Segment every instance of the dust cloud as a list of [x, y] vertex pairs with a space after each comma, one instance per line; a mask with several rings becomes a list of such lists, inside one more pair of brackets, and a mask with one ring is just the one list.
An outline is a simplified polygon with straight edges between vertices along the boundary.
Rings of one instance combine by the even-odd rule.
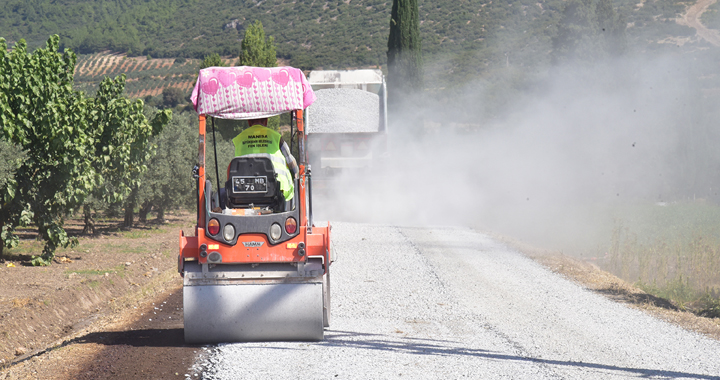
[[504, 114], [490, 118], [481, 115], [483, 94], [478, 83], [468, 83], [454, 100], [441, 105], [435, 104], [435, 96], [424, 96], [414, 102], [416, 107], [406, 115], [390, 120], [390, 139], [388, 156], [376, 161], [376, 167], [362, 172], [343, 172], [326, 191], [314, 195], [316, 220], [337, 220], [398, 225], [464, 225], [507, 235], [549, 248], [564, 250], [582, 254], [608, 242], [613, 220], [612, 209], [618, 205], [642, 202], [658, 204], [696, 198], [713, 198], [720, 159], [714, 144], [719, 138], [717, 128], [711, 128], [718, 115], [717, 107], [708, 110], [708, 93], [699, 87], [697, 70], [689, 70], [687, 58], [677, 56], [616, 60], [587, 67], [552, 68], [541, 81], [513, 98]]

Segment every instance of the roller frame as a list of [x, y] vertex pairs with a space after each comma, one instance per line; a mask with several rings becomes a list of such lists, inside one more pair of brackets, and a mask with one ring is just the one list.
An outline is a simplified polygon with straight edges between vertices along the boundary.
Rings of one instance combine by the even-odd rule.
[[211, 186], [205, 177], [205, 115], [199, 115], [199, 161], [193, 172], [197, 182], [198, 210], [194, 236], [187, 236], [180, 230], [178, 271], [183, 277], [184, 331], [186, 343], [193, 344], [256, 341], [323, 340], [323, 328], [330, 324], [330, 296], [329, 267], [332, 262], [330, 247], [330, 226], [315, 226], [312, 222], [310, 172], [304, 147], [306, 137], [303, 127], [302, 110], [296, 110], [295, 118], [300, 136], [298, 140], [301, 160], [295, 195], [301, 200], [294, 215], [298, 223], [298, 232], [282, 242], [271, 242], [268, 235], [250, 229], [245, 231], [237, 226], [238, 234], [232, 242], [211, 238], [206, 232], [206, 225], [211, 216], [220, 219], [210, 209], [208, 200]]

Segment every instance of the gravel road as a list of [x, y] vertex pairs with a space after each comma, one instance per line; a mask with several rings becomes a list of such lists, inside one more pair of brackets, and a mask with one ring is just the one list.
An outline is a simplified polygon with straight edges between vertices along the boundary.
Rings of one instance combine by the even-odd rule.
[[333, 246], [339, 257], [332, 268], [333, 319], [323, 342], [284, 342], [229, 344], [208, 348], [188, 377], [210, 379], [382, 379], [391, 378], [436, 379], [442, 378], [579, 379], [652, 378], [695, 379], [720, 379], [720, 343], [653, 318], [639, 311], [613, 302], [580, 287], [483, 235], [466, 228], [412, 228], [342, 223], [333, 223]]

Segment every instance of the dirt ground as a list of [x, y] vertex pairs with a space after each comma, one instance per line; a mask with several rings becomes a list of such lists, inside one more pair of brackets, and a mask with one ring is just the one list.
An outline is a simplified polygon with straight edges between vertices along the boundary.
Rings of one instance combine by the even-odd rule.
[[[15, 254], [0, 267], [0, 285], [5, 290], [0, 298], [0, 379], [178, 379], [199, 378], [199, 374], [190, 369], [197, 356], [205, 353], [206, 347], [184, 345], [182, 314], [182, 281], [176, 270], [178, 235], [181, 228], [189, 233], [194, 214], [167, 215], [169, 224], [141, 224], [127, 231], [119, 230], [112, 221], [101, 225], [100, 233], [93, 237], [81, 237], [79, 247], [61, 252], [52, 267], [31, 267], [23, 265], [29, 258], [26, 253]], [[533, 258], [553, 271], [569, 278], [590, 289], [684, 327], [720, 340], [720, 319], [703, 318], [679, 310], [667, 301], [650, 296], [602, 270], [592, 263], [580, 261], [559, 253], [535, 248], [505, 237], [493, 237]], [[26, 240], [23, 245], [39, 251], [42, 246], [38, 243]]]
[[[176, 270], [179, 230], [190, 232], [194, 213], [166, 214], [167, 223], [141, 223], [128, 230], [119, 229], [117, 220], [97, 223], [98, 233], [91, 237], [80, 236], [81, 227], [78, 221], [70, 221], [66, 226], [71, 234], [79, 235], [80, 244], [72, 249], [60, 250], [54, 264], [48, 267], [27, 266], [30, 254], [39, 254], [42, 244], [33, 240], [33, 231], [27, 231], [19, 248], [10, 251], [10, 259], [0, 265], [0, 287], [5, 290], [0, 296], [0, 379], [101, 379], [105, 378], [142, 379], [178, 378], [186, 372], [200, 348], [184, 345], [182, 331], [182, 281]], [[162, 358], [163, 365], [158, 365], [158, 358]]]

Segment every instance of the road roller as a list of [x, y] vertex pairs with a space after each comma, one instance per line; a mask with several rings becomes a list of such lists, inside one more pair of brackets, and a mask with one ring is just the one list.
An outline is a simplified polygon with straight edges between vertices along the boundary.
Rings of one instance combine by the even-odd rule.
[[[198, 161], [192, 174], [197, 183], [197, 221], [193, 236], [180, 231], [178, 270], [183, 278], [184, 339], [189, 344], [256, 341], [322, 340], [330, 321], [330, 266], [332, 262], [330, 246], [330, 224], [315, 226], [312, 215], [312, 185], [303, 112], [314, 101], [315, 96], [302, 70], [290, 67], [265, 68], [241, 66], [237, 67], [211, 67], [200, 70], [191, 99], [198, 115], [199, 129]], [[291, 197], [281, 194], [276, 157], [260, 154], [252, 154], [235, 157], [228, 163], [215, 163], [215, 185], [206, 176], [206, 143], [210, 137], [215, 150], [214, 118], [241, 120], [266, 118], [284, 113], [291, 113], [290, 144], [298, 158], [289, 168], [294, 186]], [[218, 165], [223, 168], [227, 165], [227, 181], [221, 185], [217, 171]], [[205, 130], [208, 124], [212, 127], [208, 137]]]

